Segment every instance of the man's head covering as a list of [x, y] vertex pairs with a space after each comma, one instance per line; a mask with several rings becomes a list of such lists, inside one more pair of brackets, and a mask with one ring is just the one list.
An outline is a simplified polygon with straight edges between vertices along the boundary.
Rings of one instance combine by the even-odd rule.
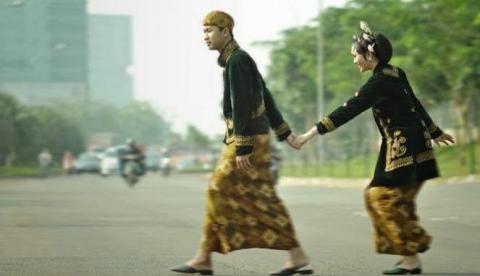
[[227, 28], [231, 31], [233, 31], [234, 23], [232, 16], [231, 16], [225, 12], [217, 10], [216, 10], [209, 12], [206, 16], [203, 21], [203, 25], [206, 26], [216, 26], [222, 28]]

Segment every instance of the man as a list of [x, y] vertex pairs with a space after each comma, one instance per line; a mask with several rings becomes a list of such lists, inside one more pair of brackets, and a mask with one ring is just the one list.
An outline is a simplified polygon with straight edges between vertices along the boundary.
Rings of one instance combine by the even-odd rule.
[[199, 273], [203, 275], [213, 274], [211, 259], [212, 251], [225, 254], [234, 250], [249, 248], [263, 248], [289, 250], [290, 257], [283, 269], [270, 275], [291, 275], [297, 273], [310, 274], [314, 271], [302, 269], [309, 262], [296, 237], [293, 225], [285, 207], [276, 194], [270, 169], [271, 151], [269, 128], [273, 128], [279, 140], [286, 140], [294, 149], [299, 147], [293, 143], [295, 138], [276, 107], [272, 97], [263, 80], [253, 59], [239, 47], [233, 36], [234, 21], [230, 15], [221, 11], [212, 11], [205, 18], [203, 23], [206, 44], [210, 50], [217, 50], [220, 54], [218, 61], [219, 65], [225, 68], [223, 74], [224, 80], [223, 113], [227, 125], [224, 140], [225, 146], [215, 170], [212, 175], [207, 192], [207, 208], [201, 245], [195, 257], [185, 264], [171, 269], [174, 271], [184, 273]]

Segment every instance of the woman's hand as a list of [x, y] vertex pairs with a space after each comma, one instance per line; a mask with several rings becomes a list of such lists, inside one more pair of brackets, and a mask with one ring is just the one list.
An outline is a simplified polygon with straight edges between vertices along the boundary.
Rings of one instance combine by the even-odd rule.
[[437, 146], [441, 146], [441, 143], [444, 143], [445, 145], [449, 145], [449, 143], [451, 144], [455, 143], [455, 141], [454, 137], [447, 133], [442, 133], [439, 137], [435, 138], [434, 141]]
[[297, 137], [295, 134], [291, 133], [286, 139], [287, 144], [294, 149], [299, 150], [301, 147], [301, 145], [296, 141]]
[[310, 129], [310, 130], [303, 134], [296, 137], [295, 142], [297, 144], [301, 146], [299, 147], [302, 147], [307, 143], [314, 137], [319, 134], [316, 126], [315, 126]]

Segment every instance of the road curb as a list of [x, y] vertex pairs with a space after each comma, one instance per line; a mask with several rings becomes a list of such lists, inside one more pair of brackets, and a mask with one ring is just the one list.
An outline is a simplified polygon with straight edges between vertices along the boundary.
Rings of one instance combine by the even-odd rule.
[[[279, 183], [280, 186], [285, 187], [313, 187], [336, 188], [352, 188], [363, 189], [369, 184], [370, 180], [369, 178], [341, 178], [319, 177], [281, 177]], [[480, 175], [468, 175], [466, 176], [444, 177], [437, 178], [427, 181], [425, 184], [429, 186], [463, 184], [469, 183], [480, 182]]]

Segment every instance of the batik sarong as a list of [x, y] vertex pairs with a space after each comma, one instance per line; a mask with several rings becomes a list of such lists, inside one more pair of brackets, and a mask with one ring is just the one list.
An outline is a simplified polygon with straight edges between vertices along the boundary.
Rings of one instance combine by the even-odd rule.
[[225, 253], [235, 250], [249, 248], [262, 248], [287, 250], [298, 246], [293, 225], [285, 207], [277, 195], [270, 171], [271, 159], [271, 152], [270, 135], [254, 135], [254, 151], [249, 158], [253, 167], [244, 173], [236, 167], [235, 142], [225, 146], [209, 183], [206, 200], [207, 209], [202, 238], [202, 247], [205, 251]]
[[415, 199], [423, 183], [414, 184], [398, 187], [368, 187], [365, 191], [365, 201], [367, 210], [372, 220], [374, 232], [373, 233], [376, 251], [377, 253], [410, 256], [424, 252], [429, 249], [432, 238], [428, 234], [420, 225], [418, 217], [416, 213]]

